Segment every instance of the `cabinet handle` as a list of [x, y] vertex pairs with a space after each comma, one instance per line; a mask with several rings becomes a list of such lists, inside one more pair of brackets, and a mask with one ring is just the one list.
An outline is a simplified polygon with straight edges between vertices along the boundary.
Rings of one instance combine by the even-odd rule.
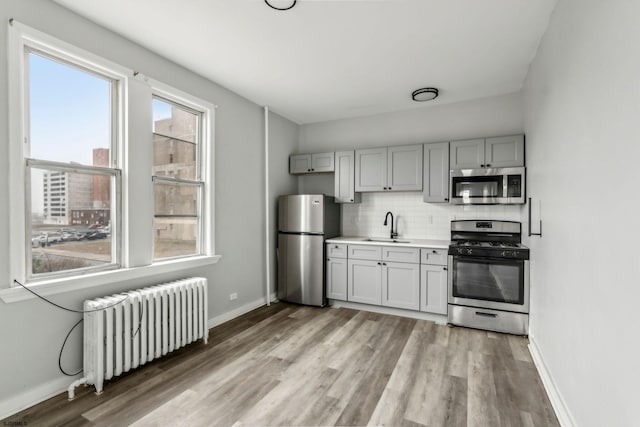
[[311, 171], [314, 171], [316, 169], [312, 168]]
[[308, 172], [312, 171], [310, 170], [312, 169], [307, 169]]
[[383, 187], [383, 190], [387, 190], [387, 187]]
[[388, 190], [391, 190], [393, 188], [389, 187], [388, 186]]
[[485, 167], [485, 164], [483, 164], [479, 165], [483, 168]]
[[444, 198], [444, 201], [449, 201], [449, 198]]
[[446, 271], [447, 271], [447, 267], [443, 267], [443, 270]]
[[355, 201], [353, 200], [355, 199], [350, 199], [351, 202]]
[[490, 167], [491, 165], [490, 164], [486, 164], [486, 167]]
[[382, 265], [386, 266], [387, 264], [386, 263], [382, 263]]
[[437, 251], [436, 250], [432, 250], [433, 255], [434, 254], [437, 254]]
[[377, 262], [377, 265], [381, 265], [381, 263], [379, 262]]

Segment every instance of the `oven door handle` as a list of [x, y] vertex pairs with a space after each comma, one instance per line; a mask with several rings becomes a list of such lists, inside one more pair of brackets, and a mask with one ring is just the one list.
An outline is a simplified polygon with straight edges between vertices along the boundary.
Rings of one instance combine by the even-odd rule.
[[487, 261], [499, 261], [502, 263], [515, 263], [524, 262], [525, 260], [518, 258], [505, 258], [485, 256], [472, 256], [455, 254], [451, 255], [455, 261], [465, 260], [469, 260], [482, 261], [484, 264]]

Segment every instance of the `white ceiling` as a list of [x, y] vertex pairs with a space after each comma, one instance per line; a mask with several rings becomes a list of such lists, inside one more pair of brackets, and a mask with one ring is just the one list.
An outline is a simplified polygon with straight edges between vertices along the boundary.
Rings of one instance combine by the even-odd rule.
[[[456, 102], [514, 92], [520, 89], [557, 0], [299, 0], [291, 10], [281, 12], [273, 10], [261, 0], [54, 0], [78, 13], [228, 88], [260, 105], [268, 105], [270, 109], [298, 123], [309, 123]], [[412, 90], [430, 86], [440, 88], [440, 97], [428, 103], [415, 103], [410, 97]], [[287, 0], [273, 0], [280, 8], [291, 3]]]

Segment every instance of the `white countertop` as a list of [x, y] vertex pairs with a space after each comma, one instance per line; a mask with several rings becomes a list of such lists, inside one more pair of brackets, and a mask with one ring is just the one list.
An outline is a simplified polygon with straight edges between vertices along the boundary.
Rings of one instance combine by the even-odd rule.
[[388, 237], [375, 237], [341, 236], [325, 240], [328, 243], [357, 244], [383, 246], [398, 246], [407, 247], [426, 248], [447, 249], [451, 243], [447, 240], [437, 240], [419, 239], [399, 237], [395, 239], [397, 243], [393, 242], [392, 243]]

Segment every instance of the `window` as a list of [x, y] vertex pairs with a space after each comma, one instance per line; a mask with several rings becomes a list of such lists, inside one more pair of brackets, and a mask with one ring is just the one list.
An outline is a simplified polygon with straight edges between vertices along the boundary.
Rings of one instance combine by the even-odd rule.
[[201, 239], [202, 197], [204, 183], [201, 179], [201, 168], [198, 163], [201, 140], [200, 126], [202, 113], [179, 104], [156, 96], [153, 100], [153, 143], [154, 151], [153, 171], [154, 193], [154, 260], [198, 254], [202, 251]]
[[[214, 105], [13, 21], [9, 30], [10, 176], [10, 261], [9, 282], [45, 284], [67, 290], [109, 282], [109, 276], [123, 279], [179, 269], [215, 263], [219, 257], [213, 255], [213, 141]], [[104, 270], [115, 270], [104, 275], [88, 274]], [[149, 132], [150, 117], [153, 121], [153, 133]]]
[[[27, 146], [24, 151], [26, 171], [25, 194], [28, 202], [26, 216], [26, 235], [31, 236], [31, 244], [26, 246], [26, 279], [74, 270], [90, 270], [116, 267], [119, 263], [119, 244], [116, 233], [104, 233], [104, 238], [94, 239], [98, 234], [91, 232], [112, 226], [110, 219], [119, 217], [116, 188], [120, 187], [120, 169], [111, 168], [110, 156], [116, 143], [112, 130], [117, 126], [113, 94], [117, 92], [118, 81], [26, 46], [24, 52], [27, 69], [25, 80], [27, 123]], [[75, 211], [94, 207], [110, 213], [101, 220], [75, 227], [71, 219]]]

